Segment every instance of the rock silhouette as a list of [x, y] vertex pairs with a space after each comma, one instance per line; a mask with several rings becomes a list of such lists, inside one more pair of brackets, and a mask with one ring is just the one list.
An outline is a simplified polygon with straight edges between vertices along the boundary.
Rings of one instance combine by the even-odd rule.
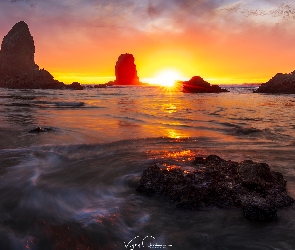
[[35, 64], [34, 57], [35, 49], [33, 37], [31, 36], [28, 25], [23, 21], [16, 23], [4, 38], [1, 46], [0, 69], [0, 75], [5, 78], [10, 77], [17, 75], [22, 75], [35, 70], [38, 70], [38, 65]]
[[54, 77], [47, 71], [43, 69], [40, 70], [39, 67], [34, 60], [35, 49], [34, 40], [31, 34], [28, 25], [23, 21], [16, 23], [4, 38], [1, 45], [0, 58], [0, 87], [19, 89], [35, 89], [39, 88], [46, 89], [55, 89], [68, 88], [65, 84], [54, 79]]
[[75, 82], [71, 83], [72, 84], [65, 86], [68, 88], [66, 89], [78, 90], [82, 90], [85, 88], [78, 82]]
[[190, 93], [212, 93], [229, 92], [228, 90], [224, 89], [223, 89], [217, 85], [210, 85], [210, 83], [204, 80], [203, 79], [202, 77], [198, 76], [194, 76], [188, 81], [184, 81], [183, 84], [183, 92]]
[[278, 93], [287, 94], [295, 94], [295, 71], [292, 71], [294, 72], [288, 74], [278, 73], [267, 82], [260, 85], [258, 89], [253, 92], [258, 93], [270, 93], [274, 94]]
[[149, 167], [143, 173], [137, 191], [150, 196], [163, 196], [174, 202], [179, 207], [183, 208], [196, 209], [206, 206], [214, 206], [221, 207], [236, 206], [242, 208], [244, 216], [249, 220], [262, 221], [271, 221], [277, 218], [277, 209], [292, 205], [294, 201], [286, 192], [286, 182], [281, 174], [270, 170], [269, 166], [265, 163], [257, 163], [250, 160], [243, 161], [239, 163], [231, 161], [226, 161], [215, 155], [210, 155], [206, 158], [200, 157], [196, 157], [193, 163], [195, 170], [185, 170], [179, 167], [171, 167], [164, 165], [157, 165]]
[[115, 84], [120, 85], [140, 85], [141, 83], [138, 76], [137, 77], [137, 73], [134, 56], [131, 54], [125, 53], [127, 54], [121, 54], [118, 59], [115, 66], [115, 75], [116, 77]]
[[5, 78], [4, 82], [1, 86], [3, 87], [15, 89], [61, 89], [66, 88], [65, 84], [54, 79], [54, 77], [47, 71], [43, 69], [39, 70], [36, 70], [19, 75], [17, 75]]

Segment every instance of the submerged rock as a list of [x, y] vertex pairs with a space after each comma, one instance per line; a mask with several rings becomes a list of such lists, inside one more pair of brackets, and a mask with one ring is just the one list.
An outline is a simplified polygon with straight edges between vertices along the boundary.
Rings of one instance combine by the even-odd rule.
[[1, 45], [0, 58], [0, 87], [23, 89], [32, 89], [36, 88], [55, 89], [63, 88], [66, 86], [61, 82], [55, 80], [49, 72], [43, 69], [39, 71], [39, 67], [34, 60], [35, 48], [34, 41], [28, 26], [24, 21], [17, 22], [4, 38]]
[[138, 76], [137, 75], [137, 70], [136, 68], [134, 56], [131, 54], [125, 53], [127, 54], [121, 54], [119, 57], [115, 67], [115, 75], [116, 77], [115, 84], [120, 85], [140, 85], [141, 83]]
[[224, 89], [217, 85], [210, 85], [210, 83], [204, 80], [199, 76], [194, 76], [188, 81], [184, 81], [183, 84], [183, 92], [192, 93], [214, 93], [229, 92], [228, 90]]
[[195, 169], [190, 171], [177, 167], [151, 166], [143, 172], [137, 191], [143, 194], [151, 196], [162, 196], [166, 197], [175, 203], [177, 207], [193, 209], [197, 209], [204, 206], [214, 206], [221, 207], [236, 206], [242, 208], [244, 216], [248, 219], [258, 221], [270, 221], [277, 218], [277, 209], [292, 205], [294, 201], [286, 192], [286, 182], [281, 174], [277, 172], [271, 171], [268, 165], [264, 163], [257, 163], [249, 160], [240, 162], [226, 161], [215, 155], [210, 155], [206, 158], [200, 157], [196, 157], [193, 163]]
[[30, 130], [29, 133], [36, 133], [49, 132], [54, 130], [52, 128], [48, 128], [44, 127], [46, 128], [38, 127], [37, 128]]
[[256, 91], [253, 92], [257, 93], [265, 93], [280, 94], [278, 93], [285, 94], [295, 94], [295, 71], [291, 72], [293, 73], [287, 74], [278, 73], [267, 82], [262, 84]]

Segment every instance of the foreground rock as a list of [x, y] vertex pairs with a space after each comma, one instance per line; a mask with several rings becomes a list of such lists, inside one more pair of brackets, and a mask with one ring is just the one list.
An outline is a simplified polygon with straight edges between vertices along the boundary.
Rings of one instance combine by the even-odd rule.
[[1, 45], [0, 58], [0, 87], [19, 89], [35, 89], [39, 88], [46, 89], [58, 89], [67, 88], [67, 85], [54, 79], [54, 77], [47, 71], [43, 69], [40, 70], [38, 65], [34, 61], [35, 48], [34, 41], [28, 26], [24, 21], [17, 22], [4, 38]]
[[290, 206], [294, 201], [286, 192], [286, 182], [281, 174], [277, 172], [271, 171], [268, 165], [264, 163], [258, 163], [248, 160], [240, 163], [224, 160], [215, 155], [211, 155], [206, 158], [198, 157], [194, 160], [195, 170], [189, 171], [176, 167], [152, 166], [144, 171], [137, 189], [140, 193], [151, 196], [162, 196], [166, 197], [175, 203], [179, 207], [193, 209], [197, 209], [204, 206], [214, 206], [221, 207], [236, 206], [242, 208], [244, 216], [248, 219], [258, 221], [271, 221], [277, 219], [277, 209]]
[[137, 75], [137, 71], [135, 63], [135, 60], [132, 54], [125, 53], [127, 54], [121, 54], [119, 57], [117, 63], [116, 61], [115, 72], [116, 80], [113, 82], [117, 85], [141, 85], [141, 81], [140, 83], [139, 78]]
[[293, 71], [293, 72], [289, 74], [285, 74], [279, 73], [277, 74], [273, 77], [268, 82], [264, 83], [255, 91], [253, 92], [260, 93], [264, 93], [281, 94], [279, 93], [286, 94], [295, 94], [295, 71]]
[[188, 81], [184, 81], [183, 84], [183, 92], [192, 93], [214, 93], [229, 92], [228, 90], [224, 89], [223, 89], [217, 85], [210, 85], [210, 83], [204, 80], [199, 76], [194, 76]]

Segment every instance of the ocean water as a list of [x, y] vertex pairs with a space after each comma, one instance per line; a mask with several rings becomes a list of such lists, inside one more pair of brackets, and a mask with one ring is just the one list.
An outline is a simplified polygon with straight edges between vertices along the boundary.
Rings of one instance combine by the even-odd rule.
[[[177, 89], [169, 89], [157, 87], [112, 87], [101, 89], [88, 89], [81, 91], [59, 90], [14, 90], [0, 89], [0, 249], [172, 249], [295, 249], [295, 207], [279, 210], [278, 220], [270, 223], [260, 223], [247, 221], [239, 208], [206, 208], [196, 211], [178, 209], [167, 200], [142, 196], [135, 191], [143, 170], [156, 163], [165, 163], [189, 167], [195, 155], [202, 156], [214, 153], [227, 160], [240, 161], [247, 159], [268, 163], [272, 170], [281, 172], [285, 177], [289, 194], [295, 199], [295, 95], [277, 95], [253, 94], [251, 88], [232, 87], [230, 93], [210, 94], [193, 94], [183, 93]], [[28, 133], [36, 127], [50, 128], [50, 132], [38, 133]]]

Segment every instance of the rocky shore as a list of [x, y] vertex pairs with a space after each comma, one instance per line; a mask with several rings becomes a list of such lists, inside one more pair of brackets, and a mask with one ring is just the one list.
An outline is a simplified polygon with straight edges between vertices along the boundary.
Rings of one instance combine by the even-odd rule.
[[262, 93], [281, 94], [295, 94], [295, 71], [292, 72], [288, 74], [278, 73], [267, 82], [262, 84], [256, 91], [253, 92], [258, 93]]
[[162, 165], [158, 164], [150, 167], [143, 171], [137, 191], [145, 195], [165, 197], [181, 208], [196, 209], [209, 206], [224, 207], [234, 206], [242, 208], [243, 214], [247, 219], [255, 221], [271, 221], [277, 219], [277, 209], [290, 206], [295, 202], [286, 192], [286, 181], [281, 173], [272, 171], [266, 163], [257, 163], [250, 160], [246, 160], [241, 162], [227, 161], [215, 155], [210, 155], [206, 158], [200, 157], [196, 157], [193, 163], [194, 170], [186, 170], [179, 167]]

